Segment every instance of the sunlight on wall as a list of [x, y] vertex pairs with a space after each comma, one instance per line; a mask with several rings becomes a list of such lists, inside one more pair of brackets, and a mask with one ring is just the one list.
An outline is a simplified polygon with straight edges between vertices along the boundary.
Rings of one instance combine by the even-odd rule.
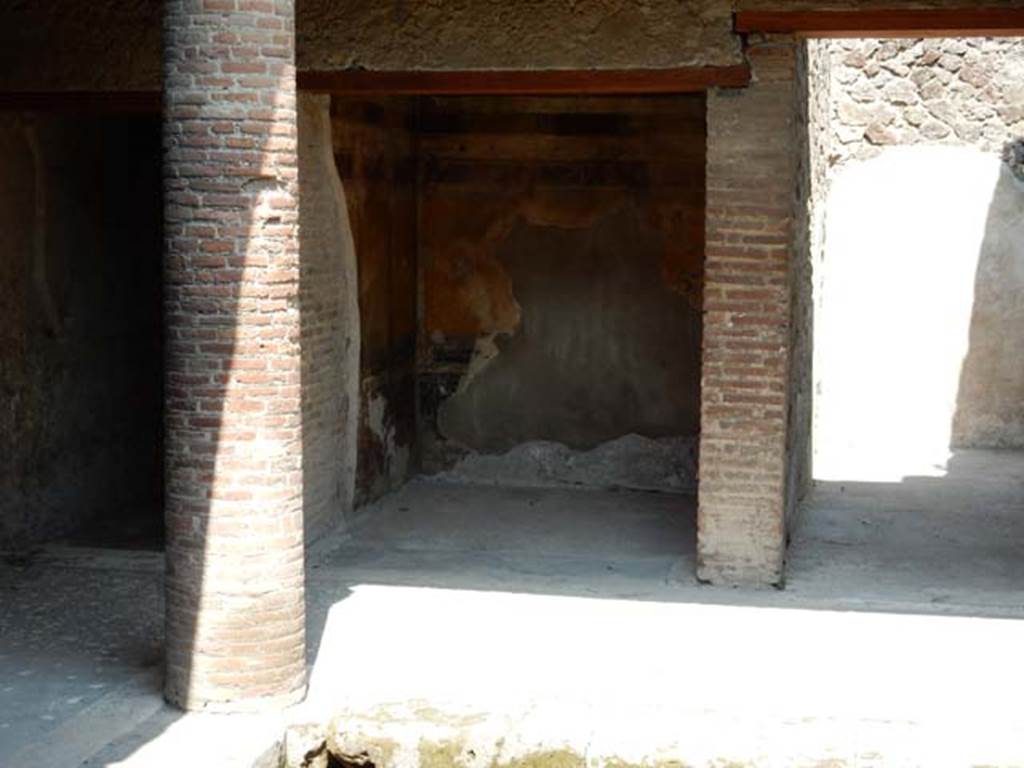
[[826, 240], [821, 267], [816, 276], [814, 471], [815, 479], [893, 481], [909, 475], [944, 476], [962, 364], [967, 352], [977, 266], [985, 234], [988, 212], [1000, 170], [999, 159], [969, 148], [921, 146], [889, 149], [880, 156], [845, 169], [834, 179], [827, 206]]

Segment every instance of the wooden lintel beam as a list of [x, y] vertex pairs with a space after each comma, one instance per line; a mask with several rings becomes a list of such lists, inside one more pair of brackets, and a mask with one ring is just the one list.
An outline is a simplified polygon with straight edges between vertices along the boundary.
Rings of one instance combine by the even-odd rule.
[[890, 9], [835, 11], [740, 11], [735, 14], [734, 30], [739, 33], [767, 33], [794, 34], [804, 37], [944, 37], [967, 36], [1024, 36], [1024, 8], [1010, 9], [993, 9], [963, 8], [959, 9], [918, 9], [900, 10]]
[[297, 74], [299, 90], [340, 95], [550, 95], [643, 94], [700, 92], [712, 87], [744, 87], [750, 83], [750, 71], [746, 65], [720, 67], [691, 67], [667, 69], [587, 70], [544, 70], [409, 71], [376, 71], [354, 70], [330, 71], [302, 71]]
[[[565, 95], [660, 94], [698, 92], [713, 87], [744, 87], [750, 83], [750, 71], [747, 65], [661, 69], [497, 71], [301, 71], [296, 75], [299, 91], [349, 95]], [[161, 91], [0, 91], [0, 111], [29, 111], [70, 114], [103, 115], [149, 115], [161, 113]]]

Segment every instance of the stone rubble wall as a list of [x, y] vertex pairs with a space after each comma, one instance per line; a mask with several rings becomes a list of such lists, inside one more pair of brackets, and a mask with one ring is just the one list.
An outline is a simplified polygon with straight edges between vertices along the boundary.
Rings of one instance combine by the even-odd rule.
[[1002, 153], [1009, 141], [1024, 137], [1024, 38], [945, 38], [941, 39], [837, 40], [830, 42], [832, 109], [830, 124], [832, 162], [836, 165], [879, 155], [883, 147], [896, 145], [937, 144], [976, 147], [987, 153]]

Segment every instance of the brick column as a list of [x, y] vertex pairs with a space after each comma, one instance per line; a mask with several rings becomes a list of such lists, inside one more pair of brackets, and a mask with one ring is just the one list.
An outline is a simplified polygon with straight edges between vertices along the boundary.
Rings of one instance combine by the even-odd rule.
[[298, 209], [293, 0], [165, 0], [163, 16], [165, 252], [165, 301], [167, 346], [166, 413], [166, 522], [167, 530], [166, 697], [183, 708], [244, 709], [287, 704], [302, 697], [305, 683], [299, 319], [298, 308]]
[[708, 97], [707, 201], [698, 536], [698, 578], [720, 584], [782, 585], [785, 542], [785, 493], [790, 301], [789, 272], [797, 172], [795, 44], [790, 39], [755, 42], [748, 50], [754, 81], [746, 90], [714, 90]]

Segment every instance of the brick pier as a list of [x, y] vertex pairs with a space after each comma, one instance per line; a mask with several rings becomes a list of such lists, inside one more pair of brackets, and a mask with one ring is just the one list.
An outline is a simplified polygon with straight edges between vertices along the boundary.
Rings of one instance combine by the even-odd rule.
[[792, 39], [756, 41], [747, 51], [755, 81], [744, 90], [719, 89], [708, 93], [707, 203], [698, 525], [698, 577], [715, 584], [782, 585], [785, 547], [785, 494], [788, 388], [791, 342], [790, 319], [790, 275], [797, 176], [796, 95], [796, 46]]

